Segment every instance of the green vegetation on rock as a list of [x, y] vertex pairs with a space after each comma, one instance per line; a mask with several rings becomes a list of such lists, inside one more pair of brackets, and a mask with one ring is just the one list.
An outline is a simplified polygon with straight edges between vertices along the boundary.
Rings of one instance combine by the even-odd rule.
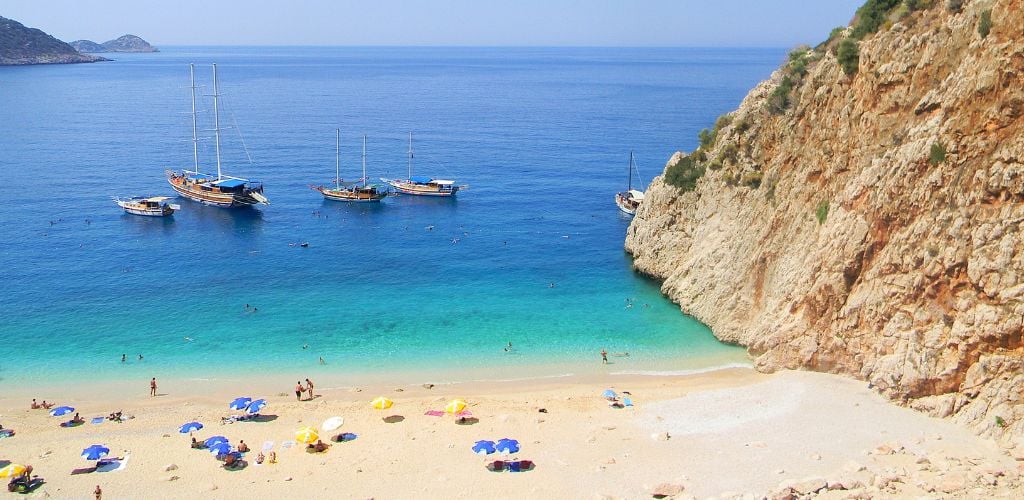
[[820, 202], [819, 203], [816, 208], [815, 215], [819, 223], [819, 224], [823, 224], [827, 219], [829, 211], [829, 200], [825, 199]]
[[929, 162], [933, 167], [941, 163], [945, 162], [946, 158], [947, 150], [944, 144], [940, 142], [936, 142], [931, 145], [929, 156]]
[[992, 25], [991, 13], [991, 9], [988, 9], [981, 12], [978, 24], [978, 32], [983, 39], [989, 35]]
[[856, 41], [850, 38], [846, 38], [839, 43], [837, 50], [837, 59], [845, 74], [851, 76], [857, 73], [859, 65], [859, 48]]
[[669, 166], [666, 170], [665, 177], [665, 182], [670, 185], [679, 188], [683, 193], [693, 191], [696, 187], [696, 183], [705, 174], [705, 167], [696, 161], [695, 154], [691, 154], [682, 158], [674, 164]]
[[851, 36], [856, 40], [861, 40], [866, 36], [876, 32], [887, 20], [889, 13], [901, 3], [901, 0], [869, 0], [856, 11], [856, 21]]

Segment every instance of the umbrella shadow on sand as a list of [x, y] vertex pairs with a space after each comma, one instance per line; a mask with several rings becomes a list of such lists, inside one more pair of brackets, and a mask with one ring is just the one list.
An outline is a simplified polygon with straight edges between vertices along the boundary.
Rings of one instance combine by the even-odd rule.
[[401, 415], [389, 415], [391, 416], [384, 417], [382, 420], [386, 423], [392, 424], [393, 423], [397, 423], [401, 422], [405, 420], [405, 417]]
[[269, 414], [259, 414], [250, 418], [249, 421], [254, 422], [272, 422], [278, 419], [278, 415]]

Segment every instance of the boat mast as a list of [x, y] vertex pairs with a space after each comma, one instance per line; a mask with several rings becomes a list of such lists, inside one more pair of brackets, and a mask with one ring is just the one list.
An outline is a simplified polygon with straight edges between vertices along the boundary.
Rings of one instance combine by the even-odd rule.
[[336, 169], [335, 190], [339, 189], [340, 179], [340, 129], [336, 129]]
[[218, 105], [219, 91], [217, 77], [217, 66], [215, 62], [212, 66], [213, 68], [213, 81], [214, 91], [212, 95], [214, 106], [215, 126], [214, 130], [215, 134], [217, 169], [217, 177], [218, 181], [222, 179], [221, 165], [220, 142], [219, 114], [218, 109]]
[[192, 132], [192, 138], [194, 153], [194, 169], [196, 174], [199, 174], [198, 163], [198, 144], [197, 129], [196, 106], [196, 88], [194, 74], [194, 64], [190, 64], [191, 94], [192, 114], [192, 123], [193, 127]]
[[409, 139], [408, 162], [408, 175], [407, 179], [411, 179], [412, 175], [413, 152], [412, 145], [412, 133], [410, 130], [409, 135]]
[[629, 176], [627, 192], [631, 190], [631, 183], [633, 167], [633, 152], [631, 149], [630, 153], [629, 162]]
[[362, 180], [364, 187], [366, 184], [366, 135], [364, 134], [362, 139], [362, 160], [363, 178]]

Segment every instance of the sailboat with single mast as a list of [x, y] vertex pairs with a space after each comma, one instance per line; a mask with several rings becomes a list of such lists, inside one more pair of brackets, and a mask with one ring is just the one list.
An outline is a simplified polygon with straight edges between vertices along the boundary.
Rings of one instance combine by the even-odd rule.
[[194, 163], [193, 170], [184, 169], [180, 171], [167, 170], [166, 175], [171, 187], [180, 195], [191, 200], [209, 205], [221, 207], [238, 207], [259, 204], [269, 205], [269, 201], [263, 194], [263, 184], [257, 181], [225, 175], [222, 171], [220, 145], [220, 133], [218, 101], [220, 97], [217, 76], [217, 65], [213, 64], [213, 81], [214, 127], [216, 150], [217, 173], [215, 175], [200, 172], [198, 156], [198, 144], [196, 110], [196, 88], [194, 74], [194, 65], [190, 64], [192, 107], [192, 137], [194, 153]]
[[[643, 191], [632, 189], [632, 179], [633, 173], [636, 168], [633, 152], [630, 151], [628, 171], [629, 171], [628, 178], [627, 191], [616, 193], [615, 200], [617, 205], [621, 211], [631, 216], [635, 215], [636, 211], [644, 199], [645, 195]], [[640, 181], [639, 172], [637, 169], [637, 176]]]
[[459, 190], [467, 188], [467, 186], [459, 186], [452, 180], [412, 175], [413, 154], [412, 143], [412, 131], [409, 135], [408, 166], [408, 175], [407, 179], [393, 179], [381, 178], [381, 181], [386, 183], [391, 186], [400, 193], [409, 195], [441, 197], [454, 197]]
[[387, 196], [387, 192], [376, 185], [366, 183], [366, 135], [362, 139], [362, 163], [363, 173], [362, 178], [356, 181], [345, 182], [340, 177], [340, 128], [336, 132], [336, 176], [333, 188], [324, 186], [310, 186], [310, 188], [321, 193], [325, 199], [349, 202], [378, 202]]

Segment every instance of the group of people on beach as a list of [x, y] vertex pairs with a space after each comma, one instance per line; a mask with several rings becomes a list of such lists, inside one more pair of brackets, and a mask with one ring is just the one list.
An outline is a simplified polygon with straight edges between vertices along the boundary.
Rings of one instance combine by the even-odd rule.
[[56, 405], [53, 403], [49, 403], [45, 400], [42, 401], [42, 403], [37, 403], [37, 400], [33, 398], [30, 407], [32, 409], [51, 409]]
[[314, 397], [314, 384], [309, 378], [305, 378], [306, 385], [304, 386], [301, 381], [297, 382], [295, 388], [295, 393], [297, 400], [302, 401], [302, 395], [304, 392], [308, 394], [307, 400], [312, 400]]

